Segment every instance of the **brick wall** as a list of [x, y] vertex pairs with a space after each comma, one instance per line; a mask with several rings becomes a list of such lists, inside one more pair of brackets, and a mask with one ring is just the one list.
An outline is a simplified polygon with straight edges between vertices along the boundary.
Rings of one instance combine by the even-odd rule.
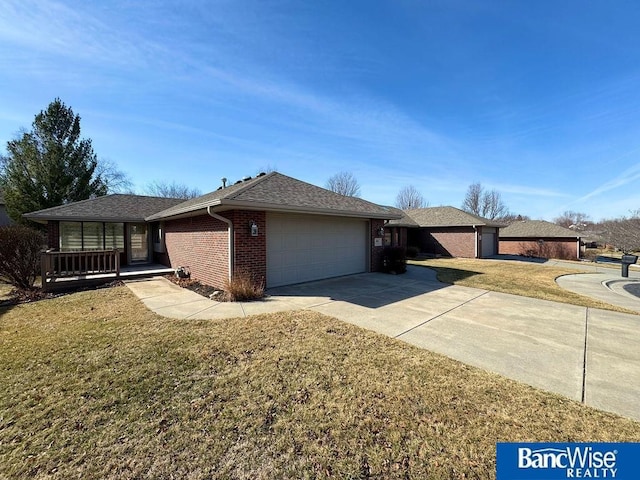
[[473, 227], [447, 227], [445, 228], [428, 228], [412, 229], [409, 236], [409, 244], [418, 246], [423, 253], [436, 254], [445, 256], [471, 258], [475, 258], [476, 253], [475, 246], [475, 232]]
[[[173, 268], [188, 266], [192, 278], [206, 284], [220, 288], [228, 278], [228, 228], [227, 224], [208, 215], [199, 216], [165, 222], [165, 254], [155, 254], [154, 257]], [[264, 281], [266, 277], [266, 219], [265, 212], [253, 211], [231, 211], [220, 214], [233, 222], [234, 230], [234, 272], [247, 271], [258, 281]], [[250, 221], [255, 221], [258, 226], [258, 237], [251, 236]]]
[[539, 239], [523, 238], [500, 238], [499, 243], [499, 254], [505, 254], [531, 256], [543, 258], [570, 259], [574, 259], [578, 258], [578, 248], [576, 239], [548, 238], [543, 238], [544, 243], [540, 246]]
[[[236, 272], [247, 272], [251, 274], [255, 281], [266, 282], [266, 237], [267, 233], [266, 220], [266, 213], [263, 211], [234, 211], [229, 213], [229, 218], [233, 221], [234, 227], [235, 254], [234, 263], [234, 268]], [[251, 237], [250, 224], [253, 220], [258, 226], [258, 237]]]
[[[165, 221], [165, 235], [166, 257], [171, 268], [184, 267], [189, 267], [192, 278], [205, 284], [221, 288], [228, 277], [228, 243], [227, 224], [206, 214], [199, 216], [169, 221]], [[224, 216], [228, 215], [226, 211]]]
[[384, 246], [376, 247], [375, 244], [375, 238], [382, 238], [377, 234], [378, 229], [384, 226], [384, 220], [372, 219], [370, 222], [370, 240], [371, 250], [370, 271], [375, 272], [382, 271], [383, 265], [383, 260]]
[[47, 245], [49, 249], [59, 250], [60, 241], [59, 236], [59, 221], [47, 221]]

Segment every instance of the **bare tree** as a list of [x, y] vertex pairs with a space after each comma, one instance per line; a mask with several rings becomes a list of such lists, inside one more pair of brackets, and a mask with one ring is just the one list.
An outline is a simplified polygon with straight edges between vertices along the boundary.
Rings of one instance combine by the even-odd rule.
[[512, 216], [502, 200], [500, 193], [496, 190], [485, 191], [480, 183], [472, 183], [469, 187], [462, 205], [463, 210], [492, 220], [499, 219], [508, 219]]
[[116, 165], [111, 160], [105, 159], [101, 159], [100, 163], [97, 166], [96, 171], [97, 175], [101, 176], [107, 185], [109, 193], [124, 193], [132, 190], [133, 184], [127, 175], [127, 174], [117, 169]]
[[603, 229], [603, 237], [607, 244], [612, 245], [626, 253], [640, 251], [640, 210], [635, 210], [630, 216], [611, 220], [605, 220], [600, 224]]
[[504, 223], [509, 224], [519, 221], [526, 221], [531, 220], [530, 216], [512, 213], [508, 213], [500, 218], [499, 220]]
[[351, 172], [344, 171], [336, 174], [329, 178], [326, 184], [327, 189], [339, 194], [347, 196], [360, 197], [360, 186], [358, 181]]
[[268, 174], [269, 173], [276, 172], [278, 171], [276, 166], [269, 164], [267, 165], [262, 167], [257, 170], [256, 175], [258, 175], [262, 173]]
[[465, 211], [479, 215], [482, 209], [483, 188], [480, 183], [472, 183], [468, 188], [464, 201], [461, 208]]
[[569, 211], [565, 211], [559, 216], [554, 219], [554, 223], [555, 223], [566, 228], [570, 228], [579, 231], [585, 230], [591, 222], [590, 217], [586, 214], [581, 212]]
[[195, 198], [202, 195], [201, 191], [196, 188], [191, 188], [186, 185], [177, 183], [175, 181], [170, 183], [156, 180], [146, 185], [144, 192], [148, 195], [160, 197], [187, 199]]
[[402, 188], [399, 192], [396, 198], [396, 207], [402, 210], [407, 210], [427, 207], [428, 203], [414, 185], [410, 185]]

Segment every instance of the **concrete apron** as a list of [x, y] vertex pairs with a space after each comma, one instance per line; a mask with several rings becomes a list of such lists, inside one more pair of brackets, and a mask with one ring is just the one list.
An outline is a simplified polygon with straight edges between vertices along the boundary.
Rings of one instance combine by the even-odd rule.
[[404, 275], [365, 274], [269, 290], [269, 298], [264, 302], [230, 303], [213, 302], [162, 279], [126, 283], [149, 308], [162, 315], [174, 318], [232, 318], [254, 314], [301, 309], [313, 310], [445, 355], [457, 360], [578, 401], [640, 421], [640, 349], [637, 345], [640, 338], [640, 317], [458, 286], [451, 286], [437, 282], [434, 271], [414, 266]]
[[613, 412], [640, 421], [640, 349], [637, 345], [640, 338], [640, 317], [465, 287], [445, 285], [435, 280], [435, 275], [420, 275], [411, 268], [407, 275], [395, 277], [374, 273], [357, 279], [353, 277], [273, 290], [272, 295], [289, 300], [288, 295], [315, 295], [315, 300], [328, 297], [327, 301], [306, 307], [361, 327], [369, 329], [550, 392], [557, 393], [600, 409]]

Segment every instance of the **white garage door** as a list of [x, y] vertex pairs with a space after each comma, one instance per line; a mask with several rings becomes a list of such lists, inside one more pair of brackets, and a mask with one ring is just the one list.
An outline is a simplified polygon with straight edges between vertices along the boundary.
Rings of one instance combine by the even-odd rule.
[[367, 271], [368, 239], [368, 222], [363, 220], [321, 216], [304, 216], [267, 213], [267, 288], [363, 272]]

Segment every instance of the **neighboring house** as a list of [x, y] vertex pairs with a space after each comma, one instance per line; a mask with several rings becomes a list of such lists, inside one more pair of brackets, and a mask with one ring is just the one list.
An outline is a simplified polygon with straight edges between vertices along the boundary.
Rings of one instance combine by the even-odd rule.
[[526, 220], [514, 222], [500, 231], [499, 254], [521, 255], [545, 258], [568, 259], [576, 259], [580, 257], [580, 237], [578, 233], [550, 222], [539, 220]]
[[442, 256], [474, 258], [489, 257], [498, 254], [498, 230], [505, 225], [449, 206], [442, 206], [409, 210], [404, 212], [402, 219], [389, 221], [385, 228], [385, 233], [388, 242], [393, 245], [411, 246], [416, 247], [424, 254]]
[[12, 219], [8, 216], [3, 196], [3, 193], [0, 189], [0, 226], [4, 226], [13, 224], [13, 223]]
[[383, 233], [384, 221], [401, 218], [397, 211], [358, 198], [341, 195], [272, 171], [187, 201], [127, 195], [111, 195], [26, 214], [26, 218], [48, 224], [49, 247], [63, 250], [118, 248], [123, 250], [122, 261], [128, 264], [155, 262], [174, 268], [187, 266], [193, 278], [209, 285], [221, 287], [231, 274], [244, 271], [265, 282], [266, 288], [382, 269]]

